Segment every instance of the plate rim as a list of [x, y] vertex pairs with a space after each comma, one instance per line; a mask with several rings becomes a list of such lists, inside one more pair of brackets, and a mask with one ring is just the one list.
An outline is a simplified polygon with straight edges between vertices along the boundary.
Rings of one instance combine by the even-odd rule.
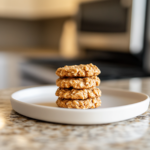
[[46, 106], [38, 105], [33, 103], [29, 103], [23, 102], [12, 97], [19, 92], [26, 90], [37, 88], [46, 87], [52, 87], [56, 88], [58, 86], [54, 85], [47, 85], [45, 86], [39, 86], [27, 88], [20, 90], [17, 91], [11, 94], [11, 102], [12, 100], [18, 103], [24, 104], [27, 105], [41, 108], [42, 106], [42, 108], [51, 109], [58, 110], [56, 109], [61, 109], [61, 111], [79, 111], [84, 112], [89, 111], [87, 112], [92, 111], [104, 111], [116, 109], [120, 109], [131, 106], [143, 103], [146, 101], [149, 101], [150, 100], [148, 95], [144, 93], [140, 92], [136, 92], [122, 89], [114, 88], [107, 87], [103, 86], [99, 86], [101, 90], [102, 89], [117, 91], [127, 92], [136, 94], [140, 94], [147, 97], [146, 98], [146, 99], [139, 102], [133, 103], [134, 104], [129, 104], [121, 106], [110, 107], [108, 108], [92, 109], [72, 109], [57, 107]]

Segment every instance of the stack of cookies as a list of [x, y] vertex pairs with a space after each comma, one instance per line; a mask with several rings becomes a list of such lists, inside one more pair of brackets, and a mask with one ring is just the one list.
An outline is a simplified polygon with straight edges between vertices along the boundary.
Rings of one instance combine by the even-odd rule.
[[96, 65], [90, 64], [85, 65], [81, 64], [82, 65], [67, 66], [60, 68], [57, 69], [56, 73], [60, 78], [56, 80], [56, 85], [59, 87], [56, 92], [56, 96], [58, 96], [59, 97], [57, 101], [56, 102], [59, 107], [68, 108], [85, 109], [96, 108], [100, 106], [101, 105], [101, 101], [99, 97], [101, 96], [101, 92], [99, 88], [96, 88], [97, 85], [98, 87], [100, 83], [100, 79], [96, 76], [100, 74], [100, 71]]

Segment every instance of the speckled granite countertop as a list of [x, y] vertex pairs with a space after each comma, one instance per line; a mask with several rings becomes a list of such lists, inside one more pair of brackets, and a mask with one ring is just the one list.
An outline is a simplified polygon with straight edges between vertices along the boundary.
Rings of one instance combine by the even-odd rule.
[[[31, 119], [23, 116], [13, 111], [10, 102], [10, 95], [14, 92], [23, 88], [16, 88], [12, 89], [0, 90], [0, 150], [62, 150], [97, 150], [101, 149], [106, 150], [150, 150], [150, 126], [149, 128], [150, 109], [145, 113], [135, 118], [129, 120], [116, 123], [107, 124], [103, 125], [87, 125], [85, 126], [54, 124]], [[101, 86], [105, 86], [118, 88], [127, 89], [134, 91], [143, 92], [150, 95], [150, 78], [145, 78], [141, 79], [135, 78], [136, 79], [124, 80], [118, 80], [103, 82], [102, 81]]]

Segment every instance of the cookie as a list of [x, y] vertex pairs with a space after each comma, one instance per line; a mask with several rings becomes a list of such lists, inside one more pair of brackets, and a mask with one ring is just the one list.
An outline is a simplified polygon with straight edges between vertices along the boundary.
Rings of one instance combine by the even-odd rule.
[[57, 99], [56, 104], [59, 106], [57, 107], [68, 108], [85, 109], [96, 108], [100, 106], [101, 106], [101, 101], [99, 97], [91, 99], [79, 100], [65, 100], [58, 98], [58, 101]]
[[85, 77], [96, 76], [100, 74], [100, 71], [97, 66], [96, 66], [92, 64], [89, 64], [85, 65], [81, 64], [79, 65], [67, 66], [60, 68], [57, 69], [56, 74], [57, 75], [62, 78], [67, 77]]
[[96, 76], [91, 76], [93, 77], [78, 78], [61, 78], [57, 79], [56, 84], [58, 87], [63, 88], [69, 88], [80, 89], [84, 89], [91, 88], [97, 86], [99, 86], [100, 82], [100, 79]]
[[58, 88], [56, 92], [56, 96], [57, 96], [62, 99], [77, 99], [75, 100], [81, 99], [85, 99], [99, 97], [101, 96], [101, 92], [99, 88], [97, 88], [93, 87], [95, 88], [83, 89], [84, 90], [76, 89], [66, 89]]

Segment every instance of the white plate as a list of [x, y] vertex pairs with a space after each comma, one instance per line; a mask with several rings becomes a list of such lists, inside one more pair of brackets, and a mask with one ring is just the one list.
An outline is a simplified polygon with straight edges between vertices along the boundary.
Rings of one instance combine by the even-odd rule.
[[[14, 110], [19, 113], [26, 116], [36, 119], [52, 122], [68, 124], [101, 124], [115, 122], [124, 120], [132, 118], [137, 116], [147, 111], [149, 104], [149, 98], [146, 94], [132, 92], [123, 90], [113, 89], [101, 87], [100, 88], [102, 91], [102, 96], [101, 98], [102, 102], [102, 106], [98, 108], [94, 109], [78, 110], [80, 109], [72, 109], [60, 108], [56, 106], [55, 102], [57, 98], [55, 95], [55, 92], [57, 88], [56, 86], [42, 86], [40, 87], [30, 88], [18, 91], [11, 95], [11, 103]], [[34, 104], [37, 103], [50, 103], [50, 106], [45, 106]]]

